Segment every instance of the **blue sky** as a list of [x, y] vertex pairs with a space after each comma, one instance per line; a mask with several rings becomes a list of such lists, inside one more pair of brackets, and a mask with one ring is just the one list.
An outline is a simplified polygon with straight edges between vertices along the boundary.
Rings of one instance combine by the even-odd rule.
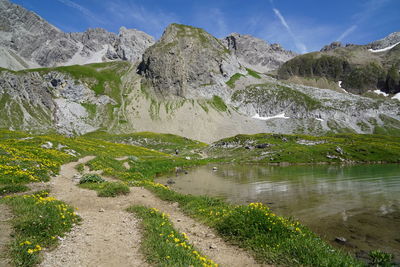
[[301, 53], [319, 50], [324, 45], [336, 40], [345, 43], [365, 44], [384, 37], [392, 32], [400, 31], [400, 0], [303, 0], [192, 0], [100, 0], [10, 0], [35, 12], [48, 21], [62, 30], [68, 32], [84, 31], [88, 28], [101, 27], [113, 32], [117, 32], [121, 26], [138, 29], [159, 38], [167, 25], [174, 22], [200, 27], [218, 37], [223, 37], [233, 32], [252, 35], [263, 39], [271, 43], [279, 43], [285, 48]]

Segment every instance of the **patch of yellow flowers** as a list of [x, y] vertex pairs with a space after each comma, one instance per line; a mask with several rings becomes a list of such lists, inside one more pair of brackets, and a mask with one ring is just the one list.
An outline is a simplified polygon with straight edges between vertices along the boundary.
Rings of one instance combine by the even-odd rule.
[[[217, 264], [213, 261], [205, 256], [201, 255], [198, 251], [196, 251], [190, 243], [188, 237], [186, 233], [181, 233], [181, 236], [176, 236], [174, 232], [172, 230], [168, 235], [160, 234], [158, 235], [166, 241], [164, 242], [175, 244], [176, 247], [181, 247], [186, 250], [187, 250], [189, 255], [190, 255], [199, 261], [203, 267], [218, 267], [218, 264]], [[161, 227], [168, 226], [166, 225], [171, 226], [171, 224], [168, 219], [169, 218], [169, 214], [163, 213], [161, 213], [162, 218], [164, 219], [160, 226]], [[156, 213], [160, 214], [159, 210], [155, 208], [151, 208], [151, 213]], [[166, 256], [166, 259], [170, 259], [170, 256]]]
[[[281, 224], [285, 227], [293, 232], [300, 234], [302, 234], [302, 232], [300, 228], [299, 229], [300, 223], [298, 222], [293, 222], [286, 219], [282, 217], [278, 216], [272, 212], [270, 210], [267, 206], [262, 203], [257, 202], [259, 203], [251, 203], [247, 206], [252, 210], [259, 210], [263, 212], [264, 212], [267, 221], [273, 225], [277, 224], [277, 223]], [[250, 213], [250, 211], [247, 212]], [[271, 230], [271, 228], [268, 229]]]
[[22, 242], [21, 241], [20, 246], [23, 246], [30, 247], [26, 250], [28, 254], [33, 254], [42, 250], [42, 248], [38, 243], [37, 245], [33, 245], [32, 242], [31, 242], [27, 240], [27, 241]]

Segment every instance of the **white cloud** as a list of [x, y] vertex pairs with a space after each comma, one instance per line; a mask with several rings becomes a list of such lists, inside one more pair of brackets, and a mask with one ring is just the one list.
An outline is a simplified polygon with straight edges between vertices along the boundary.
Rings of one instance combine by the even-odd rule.
[[357, 29], [358, 26], [356, 25], [352, 25], [352, 26], [345, 30], [337, 39], [337, 41], [341, 41], [350, 34]]
[[109, 15], [114, 19], [113, 24], [120, 26], [125, 26], [129, 28], [134, 27], [146, 32], [157, 37], [159, 37], [167, 25], [174, 22], [179, 22], [175, 14], [167, 13], [157, 9], [148, 9], [141, 5], [135, 3], [131, 1], [108, 1], [103, 3], [107, 10]]
[[374, 15], [374, 13], [387, 3], [391, 1], [392, 0], [370, 0], [366, 2], [365, 2], [361, 8], [360, 11], [353, 14], [352, 18], [354, 22], [354, 24], [345, 30], [337, 39], [337, 41], [341, 41], [357, 29], [359, 25], [363, 23], [367, 20]]
[[65, 5], [77, 10], [83, 14], [91, 23], [96, 24], [104, 24], [106, 23], [104, 19], [101, 19], [99, 18], [93, 13], [88, 9], [70, 0], [56, 0], [59, 2]]
[[295, 35], [284, 17], [278, 9], [274, 8], [273, 9], [273, 10], [275, 14], [278, 18], [283, 26], [285, 27], [287, 31], [294, 41], [297, 48], [301, 53], [307, 53], [307, 48], [305, 44], [299, 40], [297, 36]]

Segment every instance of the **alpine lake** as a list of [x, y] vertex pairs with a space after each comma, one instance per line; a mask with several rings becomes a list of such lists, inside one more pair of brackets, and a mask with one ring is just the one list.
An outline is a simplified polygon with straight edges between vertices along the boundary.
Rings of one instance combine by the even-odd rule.
[[378, 249], [382, 251], [394, 254], [396, 263], [400, 261], [400, 164], [352, 165], [274, 166], [221, 164], [203, 166], [187, 170], [187, 174], [181, 173], [176, 176], [162, 177], [156, 181], [168, 185], [176, 191], [187, 194], [198, 195], [206, 195], [221, 198], [233, 204], [247, 204], [253, 202], [261, 202], [267, 205], [277, 214], [298, 220], [334, 246], [343, 248], [360, 258], [368, 257], [369, 251]]

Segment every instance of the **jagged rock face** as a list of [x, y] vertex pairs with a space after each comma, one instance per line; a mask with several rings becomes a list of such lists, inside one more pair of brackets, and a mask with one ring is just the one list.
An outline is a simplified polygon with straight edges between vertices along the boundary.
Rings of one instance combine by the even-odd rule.
[[38, 67], [49, 67], [66, 65], [94, 63], [115, 60], [139, 61], [146, 48], [150, 46], [154, 43], [154, 39], [143, 32], [136, 30], [129, 30], [122, 27], [119, 34], [112, 33], [100, 28], [90, 29], [82, 33], [64, 33], [34, 13], [27, 10], [6, 0], [0, 0], [0, 67], [8, 68], [14, 70]]
[[278, 44], [269, 44], [263, 40], [249, 35], [243, 35], [234, 33], [223, 39], [223, 42], [229, 50], [233, 52], [238, 58], [240, 63], [244, 66], [262, 73], [265, 73], [277, 69], [285, 62], [296, 56], [297, 54], [293, 52], [285, 50]]
[[2, 103], [0, 110], [2, 117], [0, 121], [0, 128], [7, 128], [40, 131], [51, 131], [55, 129], [60, 133], [69, 135], [74, 134], [82, 134], [95, 130], [101, 125], [102, 121], [91, 118], [89, 112], [85, 109], [84, 104], [96, 105], [99, 113], [105, 106], [116, 104], [114, 100], [105, 95], [96, 95], [94, 91], [90, 89], [85, 82], [76, 80], [64, 73], [53, 71], [43, 73], [37, 72], [17, 73], [13, 73], [3, 70], [0, 74], [0, 102]]
[[139, 71], [151, 84], [156, 91], [163, 96], [197, 97], [202, 96], [206, 97], [215, 94], [220, 94], [226, 87], [225, 83], [230, 77], [236, 73], [245, 73], [245, 71], [240, 65], [235, 56], [230, 53], [220, 41], [200, 28], [176, 24], [172, 24], [168, 26], [160, 40], [153, 46], [147, 49], [143, 56], [143, 60], [139, 67]]
[[391, 34], [380, 40], [375, 41], [367, 45], [369, 49], [370, 48], [375, 50], [378, 49], [382, 49], [391, 46], [400, 42], [400, 32], [395, 32]]
[[342, 43], [340, 42], [333, 42], [329, 45], [326, 45], [319, 51], [324, 52], [336, 49], [337, 48], [343, 47]]

